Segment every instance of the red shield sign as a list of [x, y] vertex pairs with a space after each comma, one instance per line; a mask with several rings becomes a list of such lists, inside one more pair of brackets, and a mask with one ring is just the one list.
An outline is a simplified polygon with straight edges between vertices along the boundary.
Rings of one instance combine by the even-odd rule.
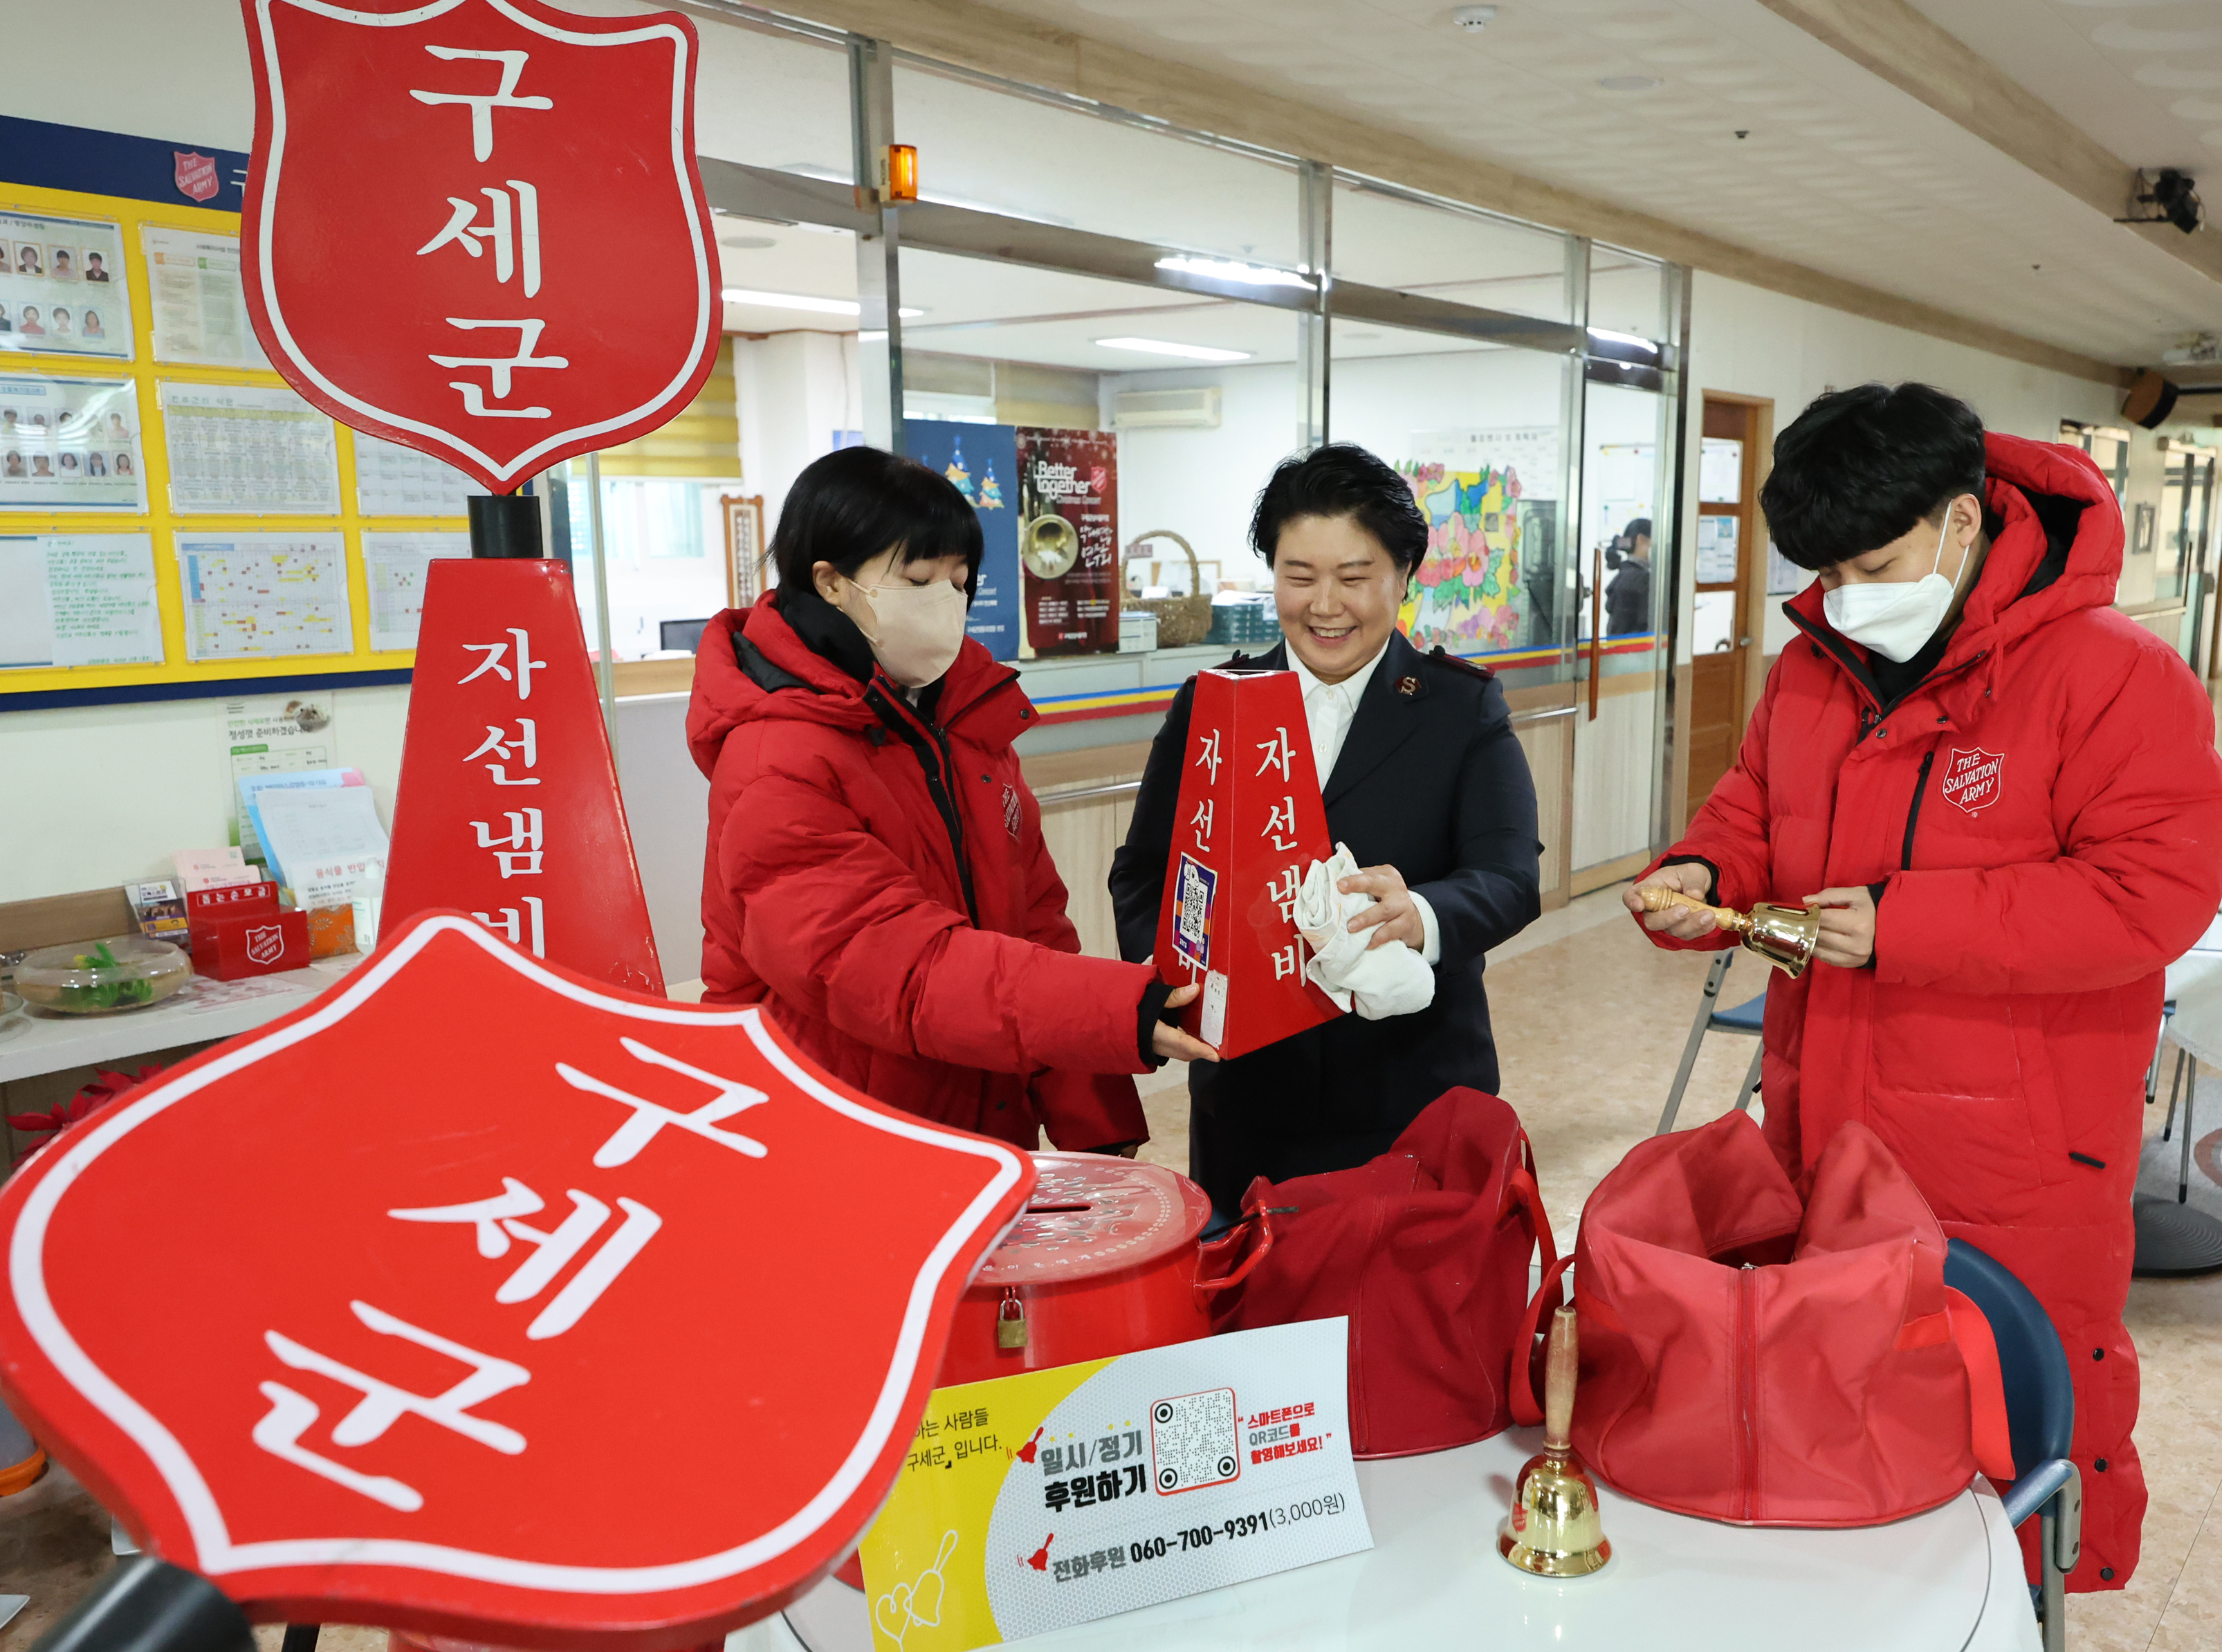
[[260, 1617], [380, 1624], [524, 1646], [691, 1647], [792, 1599], [850, 1549], [889, 1488], [926, 1404], [958, 1295], [1034, 1184], [1027, 1154], [888, 1110], [808, 1066], [755, 1009], [712, 1010], [616, 994], [537, 961], [456, 914], [412, 922], [343, 982], [273, 1026], [204, 1054], [85, 1121], [0, 1190], [9, 1290], [0, 1299], [0, 1383], [8, 1403], [154, 1554], [203, 1573]]
[[275, 923], [267, 927], [248, 928], [245, 934], [246, 953], [251, 962], [267, 964], [281, 956], [285, 948], [284, 930]]
[[269, 360], [304, 398], [342, 423], [435, 455], [505, 493], [568, 455], [617, 445], [663, 424], [687, 405], [713, 365], [721, 315], [715, 247], [694, 157], [692, 116], [697, 41], [691, 22], [675, 13], [590, 18], [530, 0], [364, 0], [347, 9], [309, 0], [244, 0], [258, 107], [242, 236], [250, 310]]
[[1979, 749], [1952, 751], [1939, 785], [1943, 798], [1972, 815], [1999, 800], [2002, 786], [2003, 755]]
[[219, 192], [220, 184], [217, 162], [214, 158], [192, 152], [173, 152], [175, 185], [182, 194], [195, 201], [208, 201]]

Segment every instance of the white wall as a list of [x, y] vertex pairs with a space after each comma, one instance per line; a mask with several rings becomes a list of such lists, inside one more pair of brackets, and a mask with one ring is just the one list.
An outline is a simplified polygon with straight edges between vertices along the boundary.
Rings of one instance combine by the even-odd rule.
[[[0, 901], [28, 899], [172, 875], [166, 857], [177, 849], [217, 846], [229, 840], [229, 755], [223, 737], [223, 700], [203, 699], [0, 713]], [[340, 764], [361, 769], [372, 787], [380, 817], [390, 827], [408, 696], [405, 685], [336, 690], [333, 733]]]
[[776, 527], [781, 505], [796, 477], [812, 461], [832, 450], [833, 432], [863, 428], [863, 400], [856, 335], [797, 330], [760, 339], [735, 339], [735, 380], [744, 488], [764, 497], [766, 539]]
[[[1871, 381], [1928, 381], [1969, 402], [1990, 429], [2036, 439], [2056, 440], [2062, 418], [2118, 424], [2118, 393], [2109, 387], [1700, 272], [1694, 274], [1689, 368], [1691, 431], [1684, 489], [1679, 663], [1687, 663], [1693, 593], [1699, 418], [1702, 393], [1708, 390], [1773, 399], [1778, 433], [1823, 391]], [[1764, 651], [1777, 654], [1796, 633], [1776, 596], [1765, 603]]]

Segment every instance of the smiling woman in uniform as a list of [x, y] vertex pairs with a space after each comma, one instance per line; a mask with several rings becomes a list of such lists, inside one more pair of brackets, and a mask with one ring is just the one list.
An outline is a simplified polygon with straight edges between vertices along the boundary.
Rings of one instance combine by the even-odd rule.
[[[1372, 945], [1402, 939], [1435, 969], [1435, 996], [1423, 1010], [1374, 1021], [1349, 1014], [1228, 1062], [1190, 1066], [1191, 1173], [1230, 1215], [1254, 1175], [1281, 1178], [1354, 1165], [1383, 1152], [1429, 1102], [1459, 1084], [1495, 1091], [1499, 1076], [1483, 983], [1484, 952], [1519, 932], [1539, 913], [1536, 806], [1531, 776], [1492, 674], [1437, 650], [1423, 656], [1396, 627], [1405, 592], [1427, 553], [1428, 527], [1403, 477], [1365, 449], [1337, 443], [1281, 464], [1259, 498], [1251, 528], [1252, 546], [1273, 570], [1275, 605], [1286, 641], [1252, 665], [1296, 674], [1331, 838], [1349, 848], [1363, 870], [1340, 887], [1377, 897], [1351, 927], [1372, 930]], [[1139, 961], [1154, 948], [1194, 690], [1193, 678], [1178, 693], [1152, 747], [1126, 844], [1115, 857], [1110, 882], [1122, 955]]]

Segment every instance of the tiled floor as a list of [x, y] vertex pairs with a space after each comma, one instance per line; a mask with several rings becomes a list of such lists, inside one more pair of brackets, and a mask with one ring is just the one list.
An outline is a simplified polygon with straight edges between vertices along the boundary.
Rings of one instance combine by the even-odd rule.
[[[1633, 1142], [1653, 1130], [1693, 1013], [1707, 959], [1652, 949], [1619, 914], [1616, 890], [1605, 890], [1550, 914], [1491, 959], [1490, 992], [1507, 1097], [1519, 1108], [1535, 1145], [1543, 1192], [1556, 1226], [1569, 1230], [1588, 1192]], [[2144, 1365], [2144, 1408], [2137, 1436], [2152, 1495], [2141, 1567], [2127, 1591], [2070, 1599], [2071, 1646], [2081, 1652], [2177, 1652], [2222, 1649], [2222, 1279], [2137, 1284], [2128, 1315]], [[0, 1506], [0, 1589], [32, 1592], [34, 1606], [0, 1635], [0, 1652], [20, 1652], [105, 1563], [106, 1523], [81, 1491], [60, 1474]], [[1714, 1037], [1699, 1059], [1681, 1115], [1685, 1126], [1715, 1117], [1732, 1102], [1752, 1047], [1744, 1039]], [[1144, 1157], [1186, 1167], [1184, 1072], [1174, 1066], [1149, 1080], [1145, 1098], [1156, 1134]], [[385, 1652], [381, 1634], [333, 1629], [323, 1636], [323, 1652]], [[1745, 959], [1730, 972], [1726, 996], [1733, 1002], [1761, 989], [1757, 961]], [[276, 1631], [264, 1631], [262, 1652], [276, 1652]]]

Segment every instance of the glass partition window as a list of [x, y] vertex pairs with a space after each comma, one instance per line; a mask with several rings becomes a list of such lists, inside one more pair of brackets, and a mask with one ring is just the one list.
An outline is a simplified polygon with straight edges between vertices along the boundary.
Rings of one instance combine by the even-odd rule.
[[1603, 245], [1592, 244], [1589, 259], [1588, 326], [1602, 332], [1653, 342], [1666, 342], [1666, 286], [1665, 267], [1655, 261]]
[[[1257, 648], [1273, 640], [1270, 606], [1254, 600], [1271, 577], [1246, 545], [1249, 511], [1258, 487], [1297, 442], [1296, 317], [1290, 311], [906, 248], [901, 253], [903, 292], [922, 312], [905, 330], [904, 387], [907, 418], [995, 427], [951, 437], [945, 461], [940, 443], [912, 442], [984, 499], [991, 474], [996, 498], [1024, 516], [1030, 507], [1024, 480], [996, 469], [990, 455], [1008, 449], [1020, 471], [1031, 475], [1027, 455], [1049, 445], [1108, 458], [1104, 480], [1120, 571], [1122, 651], [1202, 644]], [[1196, 594], [1215, 599], [1207, 629], [1161, 606]], [[1030, 621], [1020, 657], [1054, 646]], [[1030, 575], [1020, 580], [1028, 602], [1044, 594]]]
[[1560, 552], [1563, 404], [1567, 374], [1564, 357], [1363, 323], [1342, 323], [1332, 333], [1332, 435], [1368, 448], [1407, 474], [1431, 525], [1429, 549], [1403, 618], [1415, 644], [1476, 657], [1528, 684], [1559, 680], [1567, 673], [1561, 652], [1574, 590]]
[[894, 72], [896, 139], [919, 148], [921, 198], [1279, 268], [1294, 269], [1299, 262], [1296, 173], [1293, 165], [1079, 111], [920, 66], [900, 63]]
[[1333, 264], [1337, 279], [1537, 318], [1561, 321], [1569, 319], [1565, 236], [1487, 215], [1417, 201], [1365, 180], [1339, 175], [1333, 196]]

